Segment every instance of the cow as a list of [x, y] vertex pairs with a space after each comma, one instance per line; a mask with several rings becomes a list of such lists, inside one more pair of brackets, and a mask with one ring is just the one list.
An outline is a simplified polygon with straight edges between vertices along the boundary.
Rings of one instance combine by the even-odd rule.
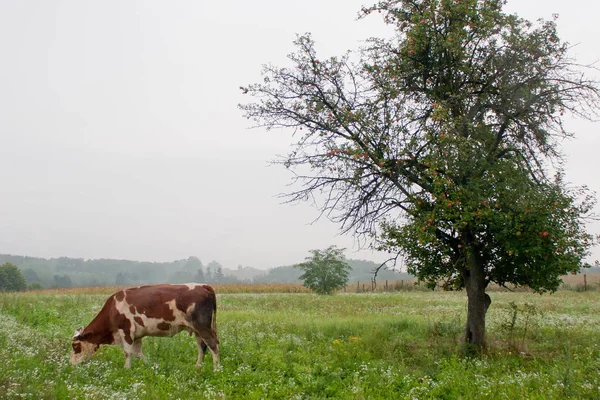
[[220, 370], [221, 366], [216, 328], [216, 294], [211, 286], [204, 284], [187, 283], [189, 284], [171, 284], [149, 285], [124, 289], [115, 293], [108, 298], [101, 310], [88, 326], [77, 329], [72, 339], [72, 351], [70, 359], [71, 364], [75, 365], [91, 358], [100, 345], [120, 345], [125, 354], [125, 368], [130, 368], [132, 354], [146, 362], [147, 358], [142, 352], [142, 338], [146, 336], [157, 336], [170, 337], [186, 330], [190, 335], [195, 334], [198, 350], [197, 366], [201, 365], [208, 346], [212, 356], [214, 370]]

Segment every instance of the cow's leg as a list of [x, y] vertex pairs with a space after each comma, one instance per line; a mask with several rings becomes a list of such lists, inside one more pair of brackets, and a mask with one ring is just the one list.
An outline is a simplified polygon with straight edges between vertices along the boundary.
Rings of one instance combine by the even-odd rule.
[[213, 369], [216, 371], [221, 369], [219, 350], [218, 344], [219, 342], [215, 332], [209, 328], [200, 328], [199, 331], [199, 335], [203, 341], [210, 351], [213, 359]]
[[125, 361], [124, 368], [129, 369], [131, 365], [131, 353], [124, 349], [125, 353]]
[[147, 357], [143, 354], [142, 349], [142, 338], [140, 338], [135, 340], [132, 347], [133, 353], [135, 356], [139, 358], [146, 363], [148, 362]]
[[123, 334], [121, 342], [120, 340], [120, 345], [123, 350], [125, 354], [125, 361], [124, 368], [130, 368], [131, 364], [131, 358], [132, 354], [135, 354], [135, 348], [134, 341], [130, 338], [132, 337], [125, 337]]
[[204, 357], [207, 351], [207, 346], [202, 339], [197, 333], [196, 335], [196, 339], [198, 346], [198, 356], [196, 366], [200, 366], [203, 362]]

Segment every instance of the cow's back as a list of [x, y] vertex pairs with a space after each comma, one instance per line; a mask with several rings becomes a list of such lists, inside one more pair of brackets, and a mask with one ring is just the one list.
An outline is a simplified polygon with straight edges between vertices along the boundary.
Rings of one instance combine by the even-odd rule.
[[115, 295], [117, 300], [121, 300], [119, 294], [123, 293], [128, 304], [135, 307], [138, 313], [144, 314], [150, 318], [162, 318], [167, 319], [172, 316], [173, 307], [169, 304], [173, 304], [177, 310], [186, 313], [194, 304], [200, 304], [207, 300], [210, 301], [214, 296], [214, 290], [209, 285], [193, 284], [174, 284], [152, 285], [129, 288], [122, 291]]

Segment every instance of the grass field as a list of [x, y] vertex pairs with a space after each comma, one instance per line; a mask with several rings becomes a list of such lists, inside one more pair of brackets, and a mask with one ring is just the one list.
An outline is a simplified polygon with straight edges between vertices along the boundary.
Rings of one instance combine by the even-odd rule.
[[213, 373], [209, 354], [202, 368], [195, 368], [197, 346], [186, 333], [170, 338], [144, 338], [144, 352], [151, 362], [147, 364], [134, 358], [131, 370], [123, 369], [124, 357], [120, 348], [104, 345], [90, 362], [73, 367], [68, 362], [70, 339], [75, 328], [90, 322], [113, 289], [28, 292], [19, 294], [0, 293], [0, 398], [65, 399], [315, 399], [329, 398], [350, 399], [527, 399], [600, 398], [600, 291], [579, 292], [561, 291], [553, 295], [493, 292], [487, 323], [489, 348], [486, 355], [473, 359], [462, 357], [460, 338], [466, 314], [466, 297], [464, 293], [427, 292], [417, 291], [389, 293], [342, 293], [328, 298], [304, 293], [232, 293], [218, 292], [218, 329], [221, 345], [223, 372]]

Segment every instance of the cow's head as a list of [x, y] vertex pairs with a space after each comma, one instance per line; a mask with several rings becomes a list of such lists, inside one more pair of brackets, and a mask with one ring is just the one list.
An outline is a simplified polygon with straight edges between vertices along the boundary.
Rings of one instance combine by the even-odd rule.
[[74, 365], [78, 364], [91, 358], [99, 346], [86, 340], [87, 335], [83, 333], [83, 327], [79, 327], [75, 332], [72, 339], [72, 351], [70, 359], [70, 363]]

